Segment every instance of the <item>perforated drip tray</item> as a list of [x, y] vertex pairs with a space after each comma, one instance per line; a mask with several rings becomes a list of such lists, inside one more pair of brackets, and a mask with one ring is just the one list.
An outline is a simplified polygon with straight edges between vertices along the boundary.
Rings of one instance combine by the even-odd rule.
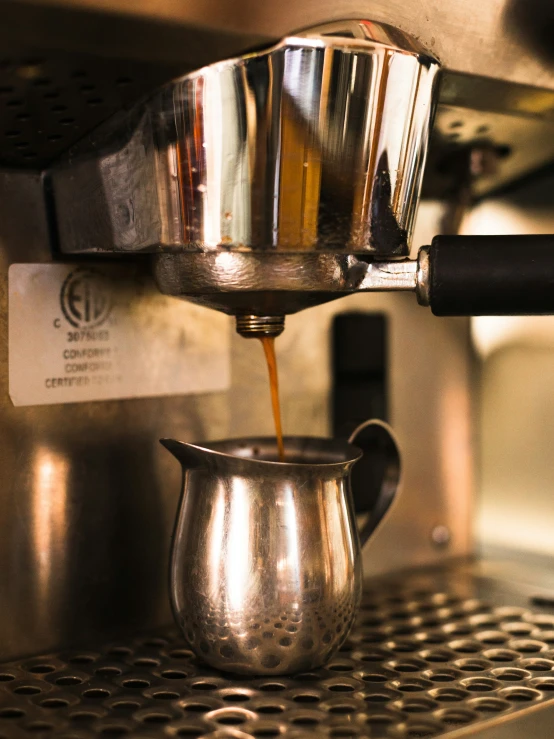
[[472, 596], [463, 582], [445, 592], [416, 589], [391, 581], [381, 581], [365, 594], [357, 625], [344, 647], [323, 670], [288, 678], [237, 679], [206, 668], [192, 656], [175, 630], [106, 645], [98, 650], [81, 649], [26, 660], [0, 666], [0, 737], [54, 736], [63, 739], [84, 739], [98, 736], [255, 738], [260, 737], [433, 737], [466, 727], [478, 730], [488, 719], [521, 714], [523, 710], [554, 698], [554, 614], [503, 605]]

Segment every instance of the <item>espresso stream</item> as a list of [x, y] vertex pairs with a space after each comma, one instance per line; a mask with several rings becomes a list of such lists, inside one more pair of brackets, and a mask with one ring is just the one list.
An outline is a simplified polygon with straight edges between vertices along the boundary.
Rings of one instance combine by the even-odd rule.
[[270, 386], [271, 398], [278, 451], [279, 461], [284, 462], [285, 458], [281, 419], [279, 394], [277, 365], [275, 351], [275, 341], [274, 337], [261, 337], [260, 340], [264, 349], [268, 370]]

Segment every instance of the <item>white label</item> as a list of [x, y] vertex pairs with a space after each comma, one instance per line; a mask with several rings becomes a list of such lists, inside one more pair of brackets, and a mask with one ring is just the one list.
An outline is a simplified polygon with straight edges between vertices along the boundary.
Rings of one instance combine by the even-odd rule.
[[21, 406], [213, 392], [227, 389], [230, 384], [230, 319], [224, 315], [159, 293], [150, 279], [133, 266], [98, 264], [13, 264], [9, 269], [9, 394], [14, 405]]

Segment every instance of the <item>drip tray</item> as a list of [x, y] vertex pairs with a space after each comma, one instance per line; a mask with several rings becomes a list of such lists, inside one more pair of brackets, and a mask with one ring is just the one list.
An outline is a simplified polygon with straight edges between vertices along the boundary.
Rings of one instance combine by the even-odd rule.
[[[103, 736], [248, 738], [255, 737], [428, 737], [479, 732], [499, 720], [515, 719], [554, 698], [554, 614], [506, 604], [502, 597], [491, 598], [458, 578], [430, 579], [431, 587], [423, 590], [417, 581], [380, 580], [367, 588], [356, 627], [341, 650], [324, 669], [292, 677], [235, 678], [206, 668], [194, 658], [175, 629], [111, 644], [96, 650], [81, 649], [28, 659], [0, 666], [0, 739], [46, 735], [74, 739]], [[449, 585], [437, 593], [437, 584]]]

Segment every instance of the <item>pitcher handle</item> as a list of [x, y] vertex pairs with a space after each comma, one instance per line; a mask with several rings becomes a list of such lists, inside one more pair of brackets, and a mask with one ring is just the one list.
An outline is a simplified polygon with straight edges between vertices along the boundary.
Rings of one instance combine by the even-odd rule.
[[359, 425], [348, 438], [349, 443], [354, 444], [365, 453], [370, 448], [378, 447], [382, 454], [383, 458], [384, 469], [379, 492], [376, 502], [366, 521], [359, 529], [360, 545], [364, 545], [380, 523], [389, 509], [397, 493], [401, 475], [401, 459], [397, 441], [393, 432], [389, 425], [379, 419], [371, 419]]

